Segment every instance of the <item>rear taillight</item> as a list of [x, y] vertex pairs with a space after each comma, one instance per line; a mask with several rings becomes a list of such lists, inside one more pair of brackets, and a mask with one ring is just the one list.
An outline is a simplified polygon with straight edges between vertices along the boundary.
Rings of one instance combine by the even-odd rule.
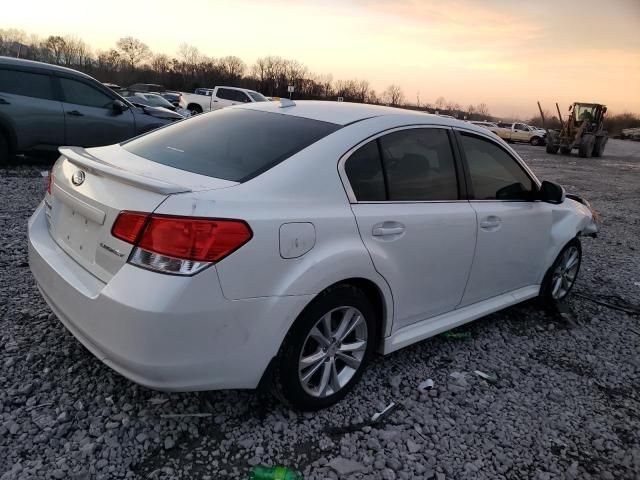
[[161, 215], [125, 211], [120, 213], [112, 228], [112, 235], [135, 246], [129, 258], [129, 263], [145, 268], [167, 273], [191, 275], [226, 257], [249, 241], [253, 234], [246, 222], [240, 220], [196, 218]]
[[47, 192], [50, 196], [52, 193], [52, 187], [54, 179], [53, 178], [53, 167], [49, 172], [47, 180]]

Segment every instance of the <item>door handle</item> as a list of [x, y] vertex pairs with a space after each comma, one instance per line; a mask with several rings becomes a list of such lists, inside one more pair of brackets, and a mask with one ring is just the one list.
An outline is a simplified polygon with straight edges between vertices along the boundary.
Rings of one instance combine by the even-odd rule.
[[491, 231], [497, 230], [500, 226], [502, 222], [501, 218], [494, 216], [490, 216], [483, 219], [480, 223], [480, 228], [484, 230]]
[[385, 222], [384, 224], [373, 227], [372, 234], [374, 236], [388, 236], [399, 235], [405, 231], [404, 225], [389, 222], [389, 225]]
[[3, 105], [10, 105], [10, 102], [9, 102], [3, 98], [0, 98], [0, 104]]
[[74, 110], [72, 111], [67, 112], [67, 115], [76, 116], [80, 117], [85, 115], [83, 114], [77, 110]]

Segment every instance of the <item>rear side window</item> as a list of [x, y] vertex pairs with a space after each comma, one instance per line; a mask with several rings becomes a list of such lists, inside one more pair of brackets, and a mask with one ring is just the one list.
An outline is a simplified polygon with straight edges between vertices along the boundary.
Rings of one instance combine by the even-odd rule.
[[354, 194], [358, 201], [386, 201], [385, 184], [381, 161], [378, 149], [377, 141], [373, 140], [360, 148], [350, 156], [345, 165], [345, 171]]
[[102, 108], [110, 108], [112, 105], [113, 99], [101, 91], [87, 84], [66, 78], [60, 78], [60, 82], [64, 96], [65, 102], [77, 105]]
[[458, 200], [458, 189], [454, 158], [446, 130], [429, 128], [427, 129], [415, 129], [398, 131], [384, 136], [379, 139], [382, 155], [383, 165], [386, 173], [388, 185], [388, 195], [390, 201], [425, 201]]
[[535, 188], [533, 181], [515, 159], [499, 146], [487, 140], [461, 132], [461, 141], [469, 171], [474, 198], [480, 200], [526, 200], [530, 199]]
[[194, 173], [227, 180], [241, 182], [251, 179], [340, 128], [336, 124], [276, 113], [231, 108], [222, 109], [183, 121], [122, 144], [127, 151], [158, 163]]
[[46, 75], [20, 71], [0, 69], [0, 92], [50, 100], [54, 100], [50, 76]]
[[351, 155], [345, 165], [345, 172], [357, 201], [451, 201], [459, 198], [456, 168], [448, 134], [444, 129], [425, 128], [403, 130], [388, 134], [366, 144]]

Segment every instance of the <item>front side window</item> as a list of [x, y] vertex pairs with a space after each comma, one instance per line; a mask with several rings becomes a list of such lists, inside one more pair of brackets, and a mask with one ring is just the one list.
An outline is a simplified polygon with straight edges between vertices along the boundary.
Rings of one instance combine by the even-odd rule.
[[236, 99], [235, 92], [232, 90], [223, 88], [219, 88], [217, 91], [216, 96], [219, 98], [232, 101], [236, 101]]
[[10, 70], [0, 69], [0, 92], [50, 100], [54, 99], [51, 82], [51, 77], [48, 75], [39, 74], [14, 70]]
[[388, 196], [390, 201], [430, 201], [455, 200], [459, 199], [455, 164], [451, 147], [446, 129], [415, 129], [398, 131], [384, 136], [379, 139], [382, 155], [383, 164], [386, 174], [388, 186]]
[[461, 141], [469, 171], [473, 196], [476, 200], [531, 200], [535, 185], [533, 181], [515, 159], [499, 146], [488, 140], [466, 133], [461, 133]]
[[257, 92], [249, 91], [251, 92], [247, 92], [254, 102], [265, 102], [269, 100], [261, 94]]
[[102, 108], [111, 108], [113, 102], [112, 98], [99, 90], [91, 86], [81, 82], [65, 78], [60, 78], [60, 82], [64, 97], [65, 102], [77, 105]]

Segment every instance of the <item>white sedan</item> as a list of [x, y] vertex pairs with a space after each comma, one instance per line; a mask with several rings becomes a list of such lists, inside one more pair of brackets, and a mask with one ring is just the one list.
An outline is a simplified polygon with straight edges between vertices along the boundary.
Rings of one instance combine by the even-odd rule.
[[154, 389], [180, 391], [255, 387], [271, 383], [280, 397], [299, 409], [318, 409], [337, 402], [356, 384], [373, 352], [385, 354], [538, 295], [548, 302], [563, 301], [574, 284], [581, 262], [580, 236], [597, 232], [593, 213], [586, 201], [567, 195], [559, 185], [539, 181], [509, 146], [485, 129], [453, 119], [390, 108], [355, 104], [282, 100], [234, 107], [198, 116], [117, 145], [88, 149], [66, 147], [52, 169], [48, 191], [29, 222], [29, 255], [31, 268], [42, 294], [62, 323], [98, 358], [129, 379]]

